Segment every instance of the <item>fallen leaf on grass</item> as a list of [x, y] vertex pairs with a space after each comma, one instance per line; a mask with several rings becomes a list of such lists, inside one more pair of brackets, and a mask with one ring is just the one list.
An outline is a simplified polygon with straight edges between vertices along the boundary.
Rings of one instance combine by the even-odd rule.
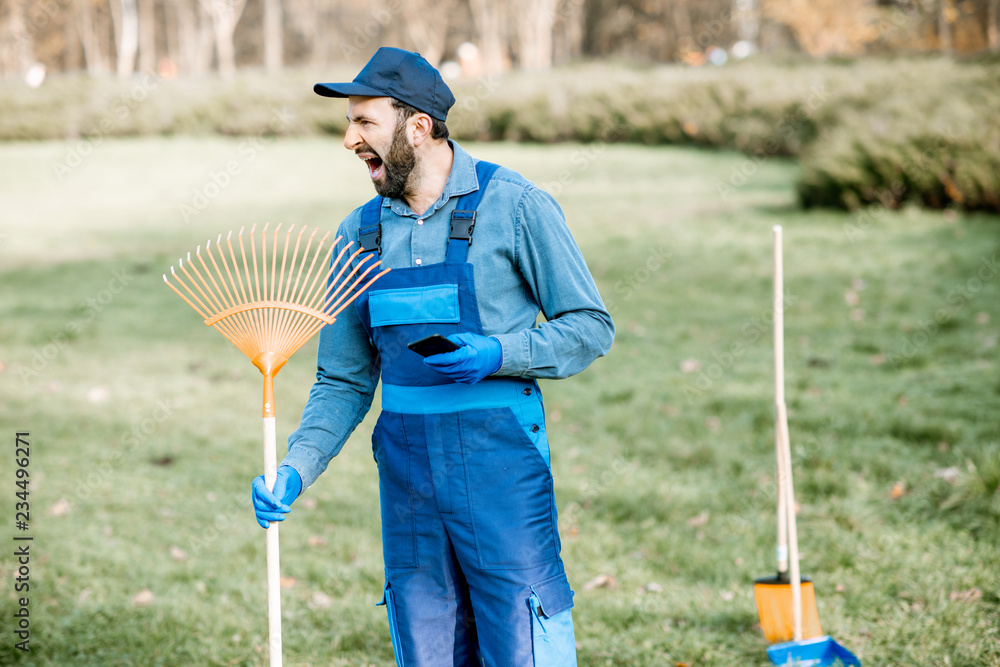
[[735, 593], [732, 591], [720, 591], [720, 598], [724, 601], [732, 601], [735, 597]]
[[317, 500], [312, 497], [308, 497], [303, 499], [301, 505], [307, 509], [310, 510], [316, 509], [317, 505]]
[[318, 591], [313, 593], [312, 597], [309, 604], [310, 607], [315, 610], [323, 610], [331, 608], [333, 603], [333, 599], [321, 592]]
[[683, 373], [688, 374], [692, 373], [697, 372], [701, 369], [701, 364], [698, 360], [694, 359], [684, 359], [680, 365], [680, 369]]
[[659, 593], [664, 591], [663, 587], [657, 583], [653, 582], [649, 582], [645, 587], [645, 592], [655, 593]]
[[110, 393], [107, 387], [101, 386], [95, 386], [88, 389], [87, 394], [87, 398], [88, 402], [95, 404], [106, 402], [110, 398]]
[[147, 606], [153, 602], [155, 598], [154, 594], [148, 589], [144, 589], [133, 597], [132, 602], [134, 606], [139, 607]]
[[188, 554], [182, 549], [175, 545], [170, 547], [170, 555], [173, 560], [180, 562], [186, 561], [188, 558]]
[[595, 577], [584, 584], [583, 589], [586, 591], [593, 590], [597, 588], [608, 588], [614, 590], [617, 586], [617, 582], [613, 576], [606, 574], [600, 574]]
[[838, 583], [835, 587], [835, 592], [841, 593], [846, 591], [846, 587], [842, 584]]
[[949, 599], [952, 601], [967, 602], [973, 602], [980, 599], [982, 596], [982, 591], [978, 587], [974, 587], [965, 591], [955, 591], [949, 594]]
[[703, 511], [697, 515], [687, 520], [687, 525], [690, 527], [698, 527], [705, 526], [709, 519], [709, 511]]
[[894, 483], [892, 488], [890, 492], [890, 498], [893, 500], [897, 500], [901, 497], [906, 493], [906, 489], [904, 481], [898, 481]]
[[321, 536], [310, 536], [308, 539], [308, 544], [313, 547], [324, 546], [328, 544], [327, 540]]
[[296, 580], [295, 578], [282, 576], [280, 579], [280, 588], [291, 588], [295, 586]]
[[960, 472], [957, 466], [950, 466], [952, 467], [943, 468], [935, 470], [933, 475], [935, 478], [942, 479], [951, 484], [955, 484], [959, 478]]
[[66, 515], [69, 510], [69, 504], [67, 500], [62, 499], [53, 504], [48, 511], [49, 516], [57, 517]]

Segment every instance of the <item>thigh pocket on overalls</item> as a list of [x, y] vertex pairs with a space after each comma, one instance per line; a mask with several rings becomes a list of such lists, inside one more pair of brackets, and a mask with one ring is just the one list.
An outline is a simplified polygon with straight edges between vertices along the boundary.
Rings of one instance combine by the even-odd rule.
[[573, 593], [564, 573], [532, 586], [528, 602], [530, 610], [533, 640], [533, 655], [535, 667], [572, 667], [577, 664], [576, 659], [575, 641], [571, 610], [573, 606]]
[[385, 567], [404, 568], [416, 566], [416, 540], [414, 508], [410, 485], [410, 459], [401, 417], [393, 413], [382, 412], [373, 433], [373, 451], [378, 466], [383, 552]]
[[404, 667], [403, 656], [399, 634], [397, 614], [393, 593], [388, 580], [385, 585], [384, 591], [382, 599], [376, 606], [386, 606], [391, 640], [397, 667]]
[[527, 436], [510, 408], [468, 411], [462, 418], [462, 444], [468, 480], [471, 515], [480, 567], [487, 569], [508, 569], [529, 568], [549, 562], [558, 557], [555, 521], [555, 507], [551, 474], [536, 447]]

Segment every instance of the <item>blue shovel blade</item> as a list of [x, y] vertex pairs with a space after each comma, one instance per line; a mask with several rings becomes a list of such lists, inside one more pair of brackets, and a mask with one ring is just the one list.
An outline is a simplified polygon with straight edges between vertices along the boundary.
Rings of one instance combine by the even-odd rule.
[[861, 662], [852, 653], [828, 636], [824, 636], [816, 638], [789, 642], [774, 645], [767, 648], [768, 657], [774, 665], [793, 667], [823, 667], [835, 665], [839, 663], [846, 667], [854, 665], [861, 667]]

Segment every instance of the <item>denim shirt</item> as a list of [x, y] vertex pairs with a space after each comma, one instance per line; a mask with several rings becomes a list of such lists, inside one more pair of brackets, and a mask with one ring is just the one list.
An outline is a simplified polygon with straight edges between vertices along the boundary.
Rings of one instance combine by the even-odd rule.
[[[494, 375], [530, 378], [564, 378], [584, 370], [593, 360], [608, 353], [614, 336], [614, 325], [558, 204], [547, 194], [510, 169], [500, 167], [491, 179], [479, 207], [468, 260], [472, 264], [483, 334], [497, 338], [502, 345], [502, 365]], [[298, 429], [289, 436], [289, 451], [282, 464], [296, 468], [305, 489], [317, 479], [370, 409], [380, 374], [380, 357], [362, 324], [353, 305], [320, 332], [316, 378]], [[423, 266], [444, 262], [450, 229], [450, 217], [459, 196], [479, 189], [473, 158], [456, 143], [449, 141], [454, 153], [452, 169], [440, 199], [418, 217], [402, 199], [383, 199], [381, 242], [383, 265], [391, 267]], [[345, 217], [337, 234], [357, 244], [361, 207]], [[546, 321], [536, 323], [540, 311]]]

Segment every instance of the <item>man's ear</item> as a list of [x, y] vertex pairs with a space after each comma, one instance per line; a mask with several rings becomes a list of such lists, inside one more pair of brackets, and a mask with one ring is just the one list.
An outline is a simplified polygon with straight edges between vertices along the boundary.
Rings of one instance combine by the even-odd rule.
[[415, 148], [430, 139], [433, 126], [432, 118], [427, 113], [416, 113], [407, 120], [411, 123], [410, 128], [411, 141]]

